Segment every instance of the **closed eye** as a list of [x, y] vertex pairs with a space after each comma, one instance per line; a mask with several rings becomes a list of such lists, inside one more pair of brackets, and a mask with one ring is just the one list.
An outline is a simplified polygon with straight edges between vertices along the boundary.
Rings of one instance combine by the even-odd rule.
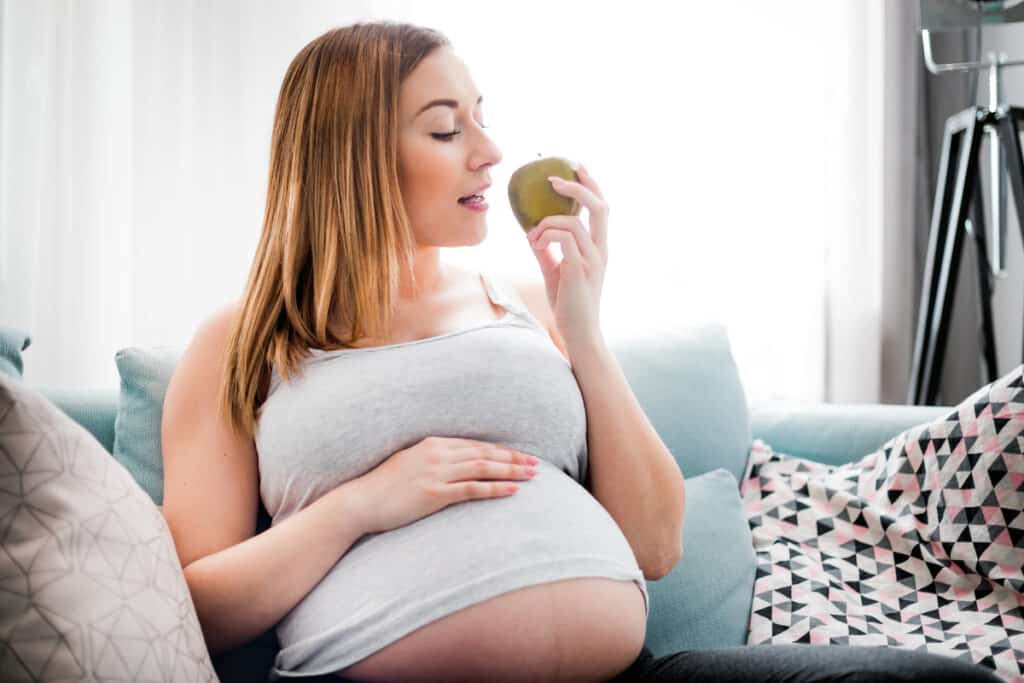
[[[430, 135], [436, 139], [446, 141], [450, 141], [456, 135], [461, 133], [461, 130], [456, 130], [446, 133], [438, 134], [436, 133]], [[481, 124], [480, 128], [487, 128], [490, 126], [483, 125]]]

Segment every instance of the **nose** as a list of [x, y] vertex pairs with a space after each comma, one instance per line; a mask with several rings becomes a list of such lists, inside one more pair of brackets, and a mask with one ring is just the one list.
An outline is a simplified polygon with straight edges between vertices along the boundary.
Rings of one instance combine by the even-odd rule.
[[501, 161], [503, 157], [500, 149], [492, 138], [484, 131], [480, 131], [479, 143], [476, 149], [476, 157], [477, 165], [486, 165], [491, 166], [495, 165]]

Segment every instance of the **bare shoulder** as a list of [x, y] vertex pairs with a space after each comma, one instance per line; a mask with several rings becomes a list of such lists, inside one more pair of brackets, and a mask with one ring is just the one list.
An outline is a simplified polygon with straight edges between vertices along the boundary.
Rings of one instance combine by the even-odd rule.
[[553, 313], [550, 307], [544, 282], [540, 279], [524, 277], [512, 278], [504, 290], [517, 299], [519, 304], [523, 306], [539, 321], [543, 324], [556, 347], [569, 362], [570, 358], [564, 342], [558, 332]]
[[240, 304], [232, 303], [220, 307], [202, 320], [173, 373], [166, 391], [161, 422], [161, 441], [164, 472], [163, 513], [174, 538], [182, 568], [198, 559], [244, 540], [254, 533], [258, 502], [258, 467], [253, 438], [232, 428], [220, 413], [218, 400], [219, 378], [231, 333], [241, 309]]

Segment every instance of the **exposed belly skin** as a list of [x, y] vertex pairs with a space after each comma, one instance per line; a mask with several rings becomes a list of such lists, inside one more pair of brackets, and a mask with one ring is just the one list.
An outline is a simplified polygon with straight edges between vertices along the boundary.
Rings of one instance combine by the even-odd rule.
[[456, 612], [420, 628], [336, 674], [359, 682], [450, 683], [501, 683], [549, 681], [553, 683], [604, 683], [626, 669], [639, 655], [647, 633], [643, 594], [633, 581], [584, 577], [542, 584], [508, 592]]

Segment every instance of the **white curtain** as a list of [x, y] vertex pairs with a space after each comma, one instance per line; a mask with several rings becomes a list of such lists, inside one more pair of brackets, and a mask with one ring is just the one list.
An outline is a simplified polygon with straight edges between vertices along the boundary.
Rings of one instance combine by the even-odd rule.
[[380, 2], [3, 0], [0, 108], [0, 323], [24, 329], [34, 338], [25, 360], [28, 382], [46, 386], [117, 387], [114, 352], [128, 345], [185, 345], [204, 316], [241, 292], [261, 228], [273, 107], [288, 62], [305, 43], [329, 28], [365, 19], [386, 18], [430, 25], [449, 35], [485, 97], [484, 116], [505, 158], [490, 174], [494, 183], [487, 239], [478, 247], [445, 250], [445, 260], [513, 277], [541, 275], [507, 204], [504, 191], [513, 169], [540, 154], [582, 160], [600, 183], [612, 208], [602, 322], [609, 341], [715, 320], [726, 326], [749, 400], [870, 401], [880, 400], [882, 292], [882, 73], [879, 56], [884, 17], [883, 0], [693, 3], [642, 2], [611, 6], [584, 2]]

